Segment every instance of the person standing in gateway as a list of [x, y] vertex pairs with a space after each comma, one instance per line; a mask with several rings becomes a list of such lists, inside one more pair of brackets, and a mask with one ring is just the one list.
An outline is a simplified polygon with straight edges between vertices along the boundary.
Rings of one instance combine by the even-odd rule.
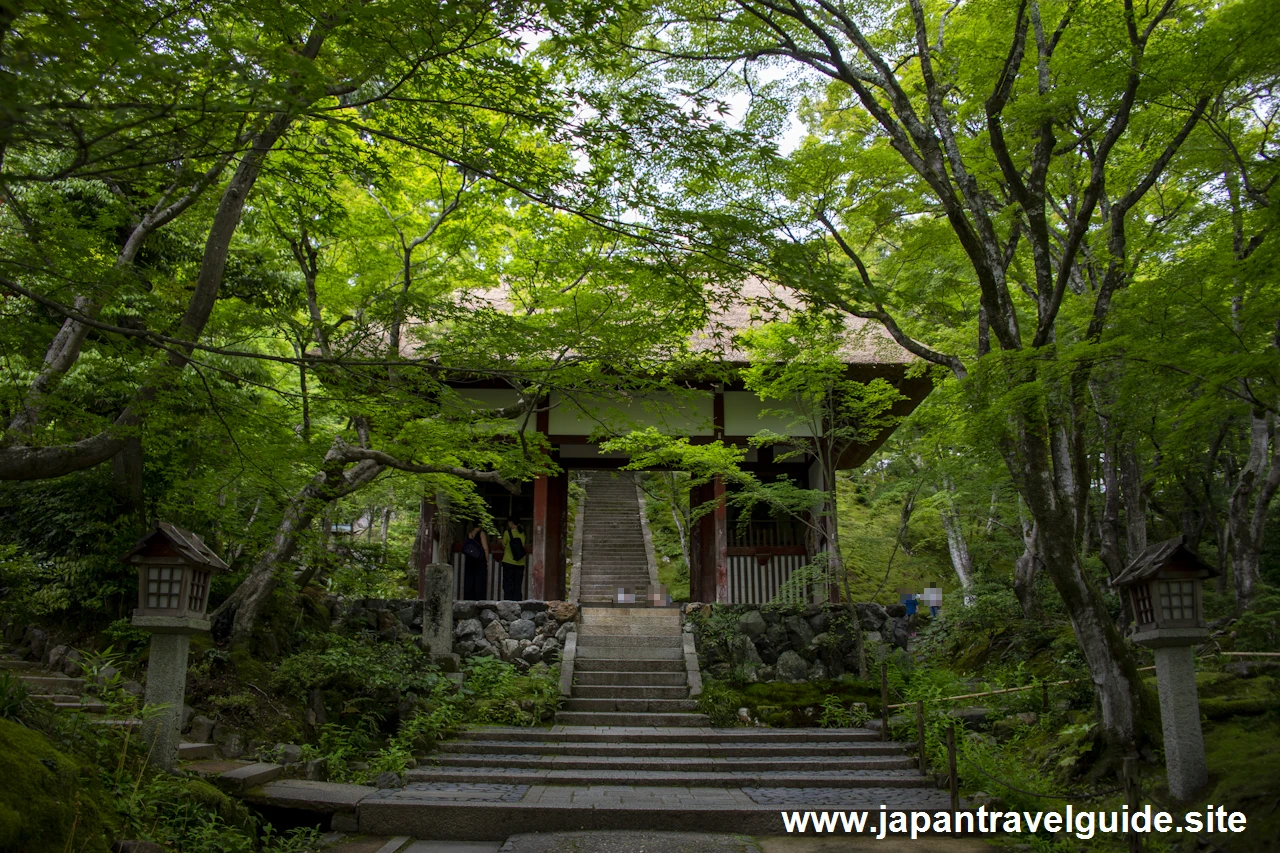
[[502, 592], [504, 600], [522, 600], [523, 585], [527, 555], [527, 543], [518, 522], [513, 516], [507, 519], [507, 528], [502, 537], [503, 550], [502, 563]]

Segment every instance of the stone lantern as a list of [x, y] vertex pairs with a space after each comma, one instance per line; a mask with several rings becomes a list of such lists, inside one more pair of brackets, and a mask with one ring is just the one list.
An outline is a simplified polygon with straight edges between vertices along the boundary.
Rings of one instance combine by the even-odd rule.
[[1203, 616], [1202, 586], [1204, 579], [1219, 574], [1186, 547], [1183, 535], [1148, 547], [1111, 584], [1129, 597], [1137, 627], [1130, 639], [1154, 651], [1170, 794], [1177, 800], [1187, 800], [1208, 781], [1208, 777], [1198, 703], [1193, 646], [1209, 639]]
[[156, 527], [122, 557], [122, 561], [135, 566], [138, 571], [138, 608], [134, 611], [133, 624], [152, 633], [145, 702], [159, 709], [144, 720], [143, 736], [151, 745], [150, 759], [153, 764], [167, 769], [174, 765], [179, 740], [181, 711], [184, 702], [187, 661], [191, 633], [210, 629], [206, 614], [211, 579], [214, 573], [228, 570], [227, 566], [196, 534], [166, 522], [157, 522]]

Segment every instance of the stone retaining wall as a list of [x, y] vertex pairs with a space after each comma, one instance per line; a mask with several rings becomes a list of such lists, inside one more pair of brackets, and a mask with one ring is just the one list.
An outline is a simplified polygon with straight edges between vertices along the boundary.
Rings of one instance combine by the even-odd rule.
[[[703, 669], [722, 677], [735, 667], [745, 668], [750, 680], [795, 682], [833, 678], [857, 669], [856, 647], [847, 609], [839, 604], [796, 606], [704, 604], [694, 603], [685, 606], [687, 629], [694, 633]], [[907, 648], [910, 629], [903, 605], [884, 606], [873, 603], [856, 605], [869, 665]]]
[[[558, 661], [568, 632], [575, 631], [578, 607], [569, 601], [462, 601], [453, 603], [453, 653], [464, 659], [475, 656], [491, 656], [512, 663], [521, 671], [538, 662], [554, 663]], [[392, 641], [407, 636], [419, 636], [422, 631], [423, 602], [412, 600], [355, 599], [337, 603], [336, 626], [351, 630], [373, 630], [382, 640]]]

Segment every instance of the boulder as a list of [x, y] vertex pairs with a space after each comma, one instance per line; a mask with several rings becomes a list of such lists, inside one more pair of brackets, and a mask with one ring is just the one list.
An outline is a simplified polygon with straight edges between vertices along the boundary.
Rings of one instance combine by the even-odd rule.
[[818, 660], [810, 667], [808, 675], [810, 680], [827, 680], [829, 676], [827, 667], [822, 660]]
[[735, 663], [749, 665], [753, 667], [760, 666], [763, 662], [755, 646], [749, 639], [734, 648], [733, 658]]
[[323, 759], [312, 759], [303, 763], [302, 774], [303, 778], [309, 781], [327, 781], [327, 762]]
[[549, 623], [553, 625], [555, 624], [547, 612], [543, 612], [533, 613], [532, 620], [536, 626], [540, 629]]
[[542, 646], [542, 657], [544, 661], [552, 662], [559, 659], [561, 648], [561, 644], [553, 638], [548, 638]]
[[44, 657], [44, 666], [49, 670], [55, 672], [61, 671], [64, 662], [67, 654], [70, 650], [69, 646], [61, 644], [50, 646]]
[[447, 653], [434, 656], [433, 660], [436, 665], [440, 667], [441, 671], [447, 673], [455, 673], [461, 671], [461, 660], [459, 655], [454, 653]]
[[201, 743], [206, 743], [210, 742], [215, 725], [214, 721], [202, 715], [197, 715], [192, 718], [188, 732], [190, 742]]
[[293, 744], [277, 744], [275, 752], [278, 763], [285, 764], [294, 764], [299, 763], [302, 759], [303, 751], [300, 746]]
[[520, 653], [520, 657], [529, 664], [534, 664], [540, 662], [543, 656], [543, 651], [535, 645], [530, 644], [523, 649]]
[[43, 630], [33, 626], [26, 631], [25, 644], [30, 648], [31, 656], [37, 660], [41, 660], [48, 645], [48, 634]]
[[486, 608], [481, 610], [479, 617], [482, 624], [486, 627], [499, 618], [497, 613], [494, 609]]
[[403, 780], [399, 774], [389, 770], [378, 775], [375, 780], [375, 786], [379, 789], [387, 789], [403, 787]]
[[520, 641], [512, 639], [505, 639], [501, 641], [501, 657], [503, 660], [510, 661], [517, 657], [521, 646]]
[[809, 618], [808, 621], [809, 625], [816, 635], [824, 633], [828, 630], [830, 622], [830, 613], [823, 611]]
[[481, 609], [476, 601], [462, 601], [453, 603], [453, 616], [455, 623], [465, 620], [477, 618]]
[[66, 654], [64, 662], [60, 670], [65, 674], [72, 677], [79, 677], [83, 671], [82, 660], [82, 655], [77, 651], [73, 649]]
[[739, 617], [738, 622], [738, 629], [752, 640], [755, 640], [765, 635], [768, 626], [763, 617], [758, 610], [751, 610]]
[[508, 634], [512, 639], [521, 640], [532, 640], [536, 633], [536, 626], [531, 619], [522, 618], [512, 622], [509, 627]]
[[218, 746], [219, 752], [223, 758], [234, 760], [239, 758], [245, 753], [245, 739], [241, 732], [225, 724], [218, 724], [213, 731], [212, 740]]
[[787, 632], [785, 628], [780, 624], [770, 624], [765, 635], [765, 640], [768, 645], [773, 647], [775, 653], [779, 653], [787, 647], [789, 643]]
[[563, 645], [569, 633], [576, 631], [576, 622], [570, 621], [562, 624], [554, 636], [554, 640]]
[[887, 609], [880, 604], [872, 602], [856, 605], [860, 626], [866, 631], [879, 631], [888, 617]]
[[473, 656], [480, 657], [498, 657], [499, 653], [493, 644], [486, 640], [482, 639], [476, 642]]
[[521, 608], [519, 603], [512, 601], [499, 601], [495, 605], [499, 618], [507, 622], [515, 621], [520, 618]]
[[979, 707], [966, 707], [964, 708], [956, 708], [947, 712], [947, 716], [956, 719], [961, 720], [969, 727], [974, 728], [985, 725], [988, 716], [990, 712], [987, 708]]
[[509, 635], [507, 631], [497, 619], [488, 624], [483, 633], [486, 640], [495, 646], [497, 646], [507, 639]]
[[803, 682], [808, 676], [809, 668], [805, 661], [796, 652], [789, 650], [784, 652], [779, 656], [775, 667], [778, 679], [790, 683]]
[[759, 681], [764, 682], [773, 681], [776, 677], [776, 670], [774, 666], [770, 665], [766, 665], [757, 669], [756, 674]]
[[474, 652], [476, 648], [476, 643], [471, 641], [461, 641], [453, 643], [453, 651], [458, 655], [464, 658], [471, 656]]
[[484, 633], [484, 628], [478, 619], [465, 619], [455, 625], [454, 632], [455, 637], [460, 639], [473, 641]]
[[547, 611], [552, 618], [561, 623], [572, 621], [576, 619], [577, 615], [577, 605], [571, 602], [565, 601], [551, 601], [547, 603]]
[[792, 647], [796, 649], [802, 649], [807, 648], [814, 637], [814, 633], [805, 619], [799, 616], [791, 616], [784, 621], [787, 637]]
[[900, 603], [896, 603], [884, 608], [886, 615], [895, 618], [900, 618], [906, 616], [906, 606]]

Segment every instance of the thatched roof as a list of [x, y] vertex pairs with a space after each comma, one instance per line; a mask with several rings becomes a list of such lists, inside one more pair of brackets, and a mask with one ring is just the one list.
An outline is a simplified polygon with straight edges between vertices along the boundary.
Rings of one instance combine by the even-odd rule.
[[[785, 320], [794, 311], [806, 305], [804, 299], [789, 288], [752, 278], [710, 307], [710, 320], [706, 327], [690, 336], [688, 343], [691, 352], [701, 355], [717, 355], [722, 362], [745, 364], [750, 358], [734, 338], [741, 332], [774, 321]], [[917, 358], [896, 343], [877, 322], [846, 316], [846, 339], [841, 351], [844, 361], [851, 365], [907, 365]], [[472, 291], [460, 295], [458, 299], [487, 305], [500, 312], [508, 313], [526, 310], [513, 299], [510, 289], [504, 287], [483, 291]], [[417, 353], [417, 345], [406, 336], [402, 346], [402, 355], [411, 356]]]

